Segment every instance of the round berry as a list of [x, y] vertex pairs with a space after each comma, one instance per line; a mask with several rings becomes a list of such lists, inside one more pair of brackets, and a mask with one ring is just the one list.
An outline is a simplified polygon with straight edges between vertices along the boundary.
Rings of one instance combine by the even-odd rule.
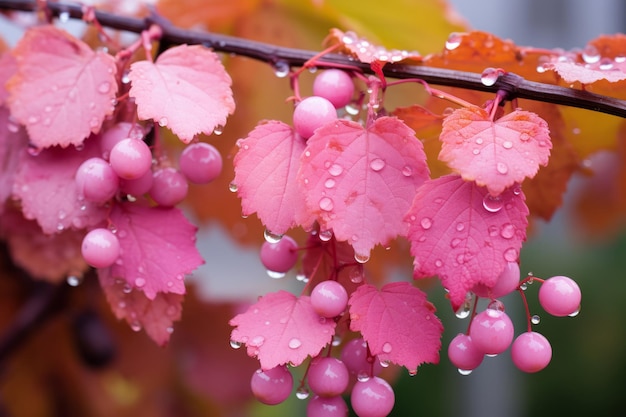
[[179, 158], [179, 168], [183, 174], [190, 182], [198, 184], [205, 184], [211, 182], [219, 176], [222, 170], [223, 162], [220, 152], [213, 146], [207, 143], [201, 142], [197, 142], [189, 145], [184, 149]]
[[266, 241], [262, 244], [260, 252], [260, 258], [262, 263], [268, 270], [273, 272], [284, 273], [290, 270], [296, 263], [298, 258], [297, 245], [296, 241], [292, 238], [288, 236], [283, 236], [281, 239], [274, 243]]
[[554, 316], [561, 317], [575, 314], [579, 309], [581, 301], [581, 290], [575, 281], [568, 277], [562, 276], [554, 276], [544, 281], [541, 285], [538, 295], [539, 301], [544, 310]]
[[335, 108], [332, 103], [323, 97], [313, 96], [304, 99], [295, 107], [293, 115], [293, 125], [296, 131], [302, 138], [307, 139], [312, 136], [315, 130], [325, 124], [333, 121], [337, 119], [337, 113]]
[[121, 122], [112, 126], [101, 134], [99, 143], [103, 159], [109, 160], [110, 153], [114, 146], [123, 139], [132, 138], [138, 140], [142, 140], [145, 134], [144, 129], [141, 125], [127, 122]]
[[487, 298], [499, 298], [509, 294], [518, 288], [520, 279], [520, 269], [517, 262], [508, 262], [503, 271], [499, 276], [494, 286], [490, 288], [483, 284], [478, 284], [474, 286], [472, 290], [477, 296]]
[[347, 388], [349, 381], [349, 373], [347, 367], [341, 360], [331, 357], [317, 357], [312, 361], [307, 375], [307, 379], [310, 389], [319, 396], [326, 397], [331, 397], [341, 395]]
[[465, 371], [470, 371], [476, 369], [482, 362], [485, 354], [476, 348], [470, 336], [462, 333], [454, 337], [450, 343], [448, 349], [448, 356], [451, 363], [459, 369]]
[[261, 402], [268, 405], [275, 405], [281, 403], [287, 399], [292, 391], [293, 383], [293, 378], [288, 369], [284, 366], [278, 366], [267, 370], [258, 369], [252, 376], [250, 384], [254, 396]]
[[137, 179], [143, 176], [151, 169], [152, 161], [152, 155], [150, 149], [146, 143], [140, 140], [128, 138], [120, 141], [111, 149], [109, 160], [111, 166], [115, 172], [120, 178], [128, 180]]
[[311, 303], [314, 310], [322, 317], [331, 318], [335, 317], [342, 313], [346, 309], [348, 301], [348, 295], [346, 289], [338, 281], [328, 280], [317, 284], [311, 293]]
[[117, 237], [110, 230], [103, 228], [97, 228], [88, 232], [83, 239], [81, 247], [81, 252], [83, 257], [88, 264], [97, 268], [105, 268], [113, 265], [120, 255], [120, 245]]
[[328, 69], [316, 76], [313, 85], [313, 95], [325, 98], [331, 102], [335, 108], [340, 108], [346, 106], [352, 100], [355, 89], [354, 83], [351, 77], [344, 71], [337, 69]]
[[383, 379], [379, 377], [373, 377], [366, 380], [357, 381], [353, 388], [351, 395], [351, 403], [355, 413], [359, 417], [385, 417], [392, 411], [395, 401], [395, 396], [392, 387]]
[[180, 172], [174, 168], [169, 167], [156, 170], [153, 174], [153, 182], [149, 192], [154, 201], [161, 206], [170, 207], [182, 202], [186, 196], [188, 191], [188, 184], [185, 177]]
[[126, 180], [120, 180], [120, 185], [119, 187], [122, 192], [136, 197], [140, 196], [150, 191], [153, 183], [153, 174], [151, 170], [148, 170], [144, 175], [136, 179]]
[[75, 174], [75, 180], [79, 199], [83, 199], [97, 203], [104, 203], [111, 199], [117, 193], [119, 185], [119, 178], [108, 163], [104, 159], [95, 157], [86, 160], [80, 165]]
[[513, 339], [514, 333], [514, 327], [506, 312], [495, 309], [489, 308], [475, 315], [470, 325], [469, 334], [477, 350], [485, 354], [494, 355], [501, 353], [509, 347]]
[[511, 353], [512, 360], [517, 368], [525, 372], [532, 373], [537, 372], [545, 368], [550, 362], [552, 355], [552, 349], [550, 343], [542, 334], [535, 332], [525, 332], [518, 336], [512, 344]]
[[348, 408], [346, 403], [341, 396], [327, 397], [315, 396], [308, 402], [306, 410], [307, 417], [348, 417]]
[[340, 356], [342, 361], [346, 366], [349, 372], [354, 375], [359, 376], [365, 375], [370, 376], [374, 376], [379, 375], [383, 368], [380, 364], [380, 361], [374, 356], [369, 356], [367, 345], [363, 338], [357, 338], [349, 341], [344, 345]]

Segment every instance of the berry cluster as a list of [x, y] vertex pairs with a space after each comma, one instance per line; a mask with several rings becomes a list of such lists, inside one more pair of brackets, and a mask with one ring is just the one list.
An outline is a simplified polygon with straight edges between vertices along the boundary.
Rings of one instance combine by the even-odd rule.
[[[536, 277], [530, 276], [520, 282], [520, 271], [517, 262], [510, 262], [503, 272], [494, 286], [490, 288], [483, 285], [476, 285], [472, 292], [478, 297], [488, 298], [492, 300], [486, 309], [478, 313], [473, 313], [467, 334], [458, 334], [449, 344], [448, 355], [451, 362], [464, 375], [469, 374], [481, 364], [485, 356], [496, 356], [511, 347], [511, 358], [515, 366], [524, 372], [533, 373], [544, 369], [550, 362], [552, 355], [552, 349], [548, 340], [541, 334], [531, 330], [531, 324], [539, 324], [539, 316], [530, 316], [524, 291], [529, 283], [541, 282], [538, 296], [540, 304], [546, 312], [556, 317], [575, 316], [580, 309], [581, 291], [575, 281], [565, 276], [555, 276], [544, 280]], [[504, 305], [498, 298], [515, 291], [519, 291], [526, 307], [528, 324], [528, 330], [514, 338], [514, 325], [504, 309]], [[473, 298], [469, 293], [466, 302], [457, 312], [457, 317], [464, 318], [470, 315]]]
[[[208, 143], [196, 142], [187, 145], [178, 158], [178, 169], [168, 166], [160, 166], [154, 163], [151, 149], [144, 140], [145, 131], [142, 126], [121, 122], [113, 126], [98, 137], [102, 157], [92, 157], [84, 161], [77, 170], [75, 177], [79, 200], [104, 206], [114, 198], [136, 199], [147, 194], [158, 206], [169, 207], [177, 205], [186, 197], [188, 190], [188, 182], [200, 184], [211, 182], [219, 175], [222, 169], [222, 158], [218, 150]], [[93, 267], [102, 268], [110, 266], [119, 258], [120, 247], [116, 234], [105, 228], [95, 228], [88, 232], [83, 240], [81, 249], [84, 259]]]

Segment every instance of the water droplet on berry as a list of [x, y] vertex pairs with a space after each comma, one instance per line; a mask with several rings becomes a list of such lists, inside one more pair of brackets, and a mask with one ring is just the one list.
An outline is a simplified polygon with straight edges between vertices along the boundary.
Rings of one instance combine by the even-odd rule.
[[304, 400], [308, 398], [310, 394], [309, 390], [305, 387], [301, 387], [297, 389], [296, 394], [296, 398], [300, 400]]
[[73, 287], [77, 287], [78, 286], [82, 283], [83, 279], [83, 277], [82, 276], [74, 275], [68, 275], [66, 279], [67, 284]]
[[275, 62], [274, 62], [272, 66], [274, 70], [274, 74], [279, 78], [284, 78], [288, 75], [290, 71], [290, 67], [289, 63], [283, 60], [279, 60]]
[[486, 86], [493, 86], [496, 82], [498, 79], [500, 75], [500, 71], [497, 69], [490, 67], [484, 70], [481, 75], [481, 83]]
[[343, 167], [337, 164], [332, 164], [328, 169], [329, 174], [336, 177], [337, 176], [341, 175], [343, 172]]
[[504, 303], [497, 299], [493, 299], [495, 300], [491, 300], [487, 307], [487, 314], [491, 316], [492, 317], [499, 317], [501, 312], [505, 311]]
[[370, 257], [369, 254], [359, 254], [355, 253], [354, 258], [357, 262], [363, 264], [369, 261]]
[[409, 177], [412, 175], [413, 171], [411, 167], [407, 165], [408, 166], [404, 166], [401, 172], [403, 176], [408, 177]]
[[385, 161], [379, 158], [375, 158], [377, 159], [373, 159], [370, 163], [370, 167], [373, 171], [378, 172], [382, 170], [385, 166]]
[[504, 163], [502, 162], [498, 162], [496, 166], [496, 169], [498, 173], [503, 174], [503, 175], [508, 173], [508, 166]]
[[570, 317], [575, 317], [579, 314], [581, 309], [580, 304], [577, 309], [573, 312], [568, 315]]
[[509, 262], [513, 262], [517, 260], [518, 256], [518, 251], [514, 248], [510, 247], [512, 248], [508, 248], [504, 253], [504, 259]]
[[295, 338], [292, 338], [288, 343], [288, 347], [292, 349], [297, 349], [297, 348], [301, 347], [302, 343], [299, 339]]
[[382, 350], [383, 352], [388, 354], [389, 353], [392, 351], [392, 346], [389, 342], [385, 342], [382, 347]]
[[161, 117], [158, 121], [158, 125], [161, 127], [165, 127], [167, 126], [169, 122], [167, 118], [165, 117]]
[[541, 320], [539, 315], [533, 315], [531, 318], [531, 323], [534, 325], [538, 325], [540, 323], [540, 319]]
[[324, 197], [320, 199], [319, 204], [320, 209], [326, 211], [332, 211], [334, 207], [333, 200], [328, 197]]
[[370, 378], [370, 374], [364, 371], [360, 371], [357, 375], [357, 380], [360, 382], [365, 382], [369, 380]]
[[272, 232], [265, 228], [264, 233], [264, 237], [265, 241], [271, 244], [277, 243], [282, 239], [283, 235], [279, 234], [276, 234]]
[[448, 38], [445, 44], [445, 48], [449, 51], [451, 51], [459, 47], [462, 41], [462, 35], [458, 33], [451, 33]]
[[493, 213], [497, 212], [501, 210], [503, 206], [503, 202], [501, 198], [499, 197], [494, 197], [489, 194], [486, 194], [483, 199], [483, 207], [488, 211]]
[[472, 372], [472, 370], [464, 370], [459, 368], [458, 371], [460, 375], [466, 376], [471, 374]]

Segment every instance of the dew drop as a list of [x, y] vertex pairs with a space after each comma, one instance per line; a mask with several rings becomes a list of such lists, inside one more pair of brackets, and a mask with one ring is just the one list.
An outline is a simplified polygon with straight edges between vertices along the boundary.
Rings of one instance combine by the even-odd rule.
[[255, 347], [259, 347], [262, 346], [265, 340], [266, 339], [262, 336], [255, 336], [250, 340], [248, 344], [251, 346]]
[[268, 270], [266, 271], [268, 276], [273, 279], [279, 279], [283, 278], [286, 274], [283, 272], [279, 272]]
[[358, 263], [363, 264], [369, 261], [370, 257], [369, 254], [359, 254], [355, 253], [354, 258]]
[[83, 277], [82, 276], [74, 275], [68, 275], [66, 279], [67, 284], [71, 286], [72, 287], [76, 287], [80, 285], [83, 281]]
[[411, 370], [408, 370], [408, 375], [411, 377], [413, 377], [417, 375], [418, 371], [415, 369]]
[[385, 360], [379, 360], [379, 363], [382, 368], [388, 368], [390, 366], [390, 362]]
[[146, 280], [143, 278], [139, 277], [137, 278], [136, 278], [134, 282], [135, 286], [139, 288], [143, 287], [146, 283]]
[[335, 179], [329, 178], [325, 181], [324, 185], [326, 189], [327, 188], [330, 189], [335, 187], [336, 183]]
[[427, 230], [431, 228], [432, 226], [432, 221], [429, 217], [425, 217], [421, 219], [420, 224], [423, 229]]
[[504, 253], [504, 259], [509, 262], [513, 262], [517, 260], [518, 256], [518, 251], [514, 248], [510, 247], [512, 248], [508, 248]]
[[328, 169], [329, 174], [335, 177], [336, 177], [342, 174], [343, 173], [343, 169], [341, 165], [336, 164], [332, 164]]
[[347, 114], [354, 116], [358, 115], [359, 111], [359, 107], [354, 104], [347, 104], [344, 108]]
[[539, 324], [541, 320], [539, 315], [533, 315], [531, 318], [531, 322], [533, 325], [537, 325]]
[[304, 400], [308, 398], [310, 394], [309, 390], [305, 387], [301, 387], [297, 389], [296, 394], [296, 398], [300, 400]]
[[470, 316], [472, 306], [471, 303], [471, 297], [470, 299], [466, 299], [464, 303], [455, 311], [455, 316], [459, 319], [465, 319]]
[[411, 167], [407, 165], [408, 166], [404, 166], [401, 172], [403, 176], [408, 177], [409, 177], [412, 175], [413, 171]]
[[493, 317], [499, 317], [499, 313], [505, 311], [505, 307], [503, 302], [497, 299], [494, 299], [488, 304], [487, 309], [487, 314], [491, 315]]
[[365, 382], [369, 380], [370, 378], [370, 374], [364, 371], [360, 371], [357, 375], [357, 380], [360, 382]]
[[570, 317], [575, 317], [579, 314], [581, 309], [580, 304], [577, 309], [573, 312], [568, 315]]
[[40, 119], [39, 118], [38, 116], [33, 115], [29, 117], [28, 116], [27, 122], [28, 124], [33, 125], [38, 123]]
[[462, 34], [452, 32], [449, 36], [445, 44], [445, 46], [446, 50], [451, 51], [459, 47], [462, 41]]
[[331, 240], [332, 236], [332, 231], [330, 230], [324, 230], [319, 232], [319, 239], [324, 242], [327, 242]]
[[322, 197], [324, 198], [320, 199], [319, 204], [320, 209], [326, 211], [332, 211], [334, 206], [333, 203], [332, 199], [331, 199], [328, 197]]
[[488, 211], [493, 213], [497, 212], [501, 210], [503, 206], [503, 202], [501, 198], [499, 197], [494, 197], [489, 194], [486, 194], [483, 199], [483, 207]]
[[224, 126], [219, 124], [215, 126], [213, 130], [213, 134], [217, 135], [218, 136], [222, 135], [224, 130]]
[[513, 188], [513, 194], [517, 196], [519, 196], [522, 192], [522, 190], [520, 186], [519, 185], [515, 185]]
[[475, 139], [475, 143], [479, 145], [482, 145], [484, 142], [485, 141], [481, 138], [479, 137]]
[[464, 230], [465, 226], [464, 224], [459, 222], [456, 226], [456, 230], [460, 232]]
[[70, 13], [67, 11], [63, 11], [59, 13], [58, 17], [60, 22], [63, 23], [67, 23], [70, 19]]
[[451, 240], [450, 244], [451, 248], [456, 248], [462, 241], [462, 240], [458, 238], [455, 238]]
[[496, 166], [496, 169], [498, 173], [503, 175], [508, 173], [508, 166], [504, 163], [502, 162], [498, 162]]
[[284, 78], [288, 75], [290, 71], [290, 67], [289, 63], [283, 60], [279, 60], [275, 62], [274, 62], [272, 66], [274, 70], [274, 74], [279, 78]]
[[598, 50], [595, 46], [591, 45], [588, 45], [583, 49], [582, 54], [582, 58], [584, 62], [588, 64], [592, 64], [597, 63], [600, 59], [600, 54]]
[[504, 141], [502, 144], [502, 146], [506, 149], [511, 149], [513, 147], [513, 143], [510, 141]]
[[353, 44], [357, 39], [355, 32], [348, 31], [344, 33], [342, 37], [342, 42], [347, 45]]
[[514, 237], [515, 233], [515, 227], [513, 224], [507, 223], [502, 226], [500, 233], [501, 236], [506, 239], [510, 239]]
[[465, 376], [470, 375], [472, 372], [472, 370], [464, 370], [459, 368], [458, 371], [459, 374]]
[[132, 287], [126, 283], [123, 288], [122, 290], [124, 294], [130, 294], [132, 291]]
[[238, 191], [238, 185], [233, 182], [232, 181], [229, 185], [229, 191], [234, 193]]
[[626, 62], [626, 56], [620, 55], [614, 58], [615, 63], [622, 63]]
[[265, 228], [264, 233], [264, 237], [265, 241], [271, 244], [277, 243], [282, 239], [283, 235], [279, 234], [276, 234], [272, 232]]
[[443, 266], [443, 262], [439, 259], [438, 258], [435, 262], [435, 266], [439, 268]]
[[336, 335], [334, 335], [331, 342], [332, 346], [336, 346], [335, 347], [340, 345], [342, 341], [342, 338], [340, 336]]
[[363, 280], [363, 273], [361, 269], [359, 268], [353, 268], [350, 272], [349, 277], [351, 282], [356, 284], [360, 284]]
[[109, 82], [105, 81], [106, 82], [102, 82], [98, 87], [98, 92], [102, 94], [106, 94], [110, 91], [111, 87], [111, 85]]
[[473, 149], [472, 151], [473, 155], [478, 155], [480, 154], [480, 150], [478, 149]]
[[373, 159], [370, 163], [370, 167], [373, 171], [378, 172], [382, 170], [385, 166], [385, 161], [379, 158], [375, 158], [377, 159]]
[[308, 278], [305, 274], [299, 273], [296, 276], [296, 280], [300, 282], [306, 283], [310, 280]]
[[137, 332], [141, 331], [142, 327], [142, 325], [138, 322], [136, 321], [134, 321], [130, 323], [131, 330], [135, 331], [133, 332]]
[[481, 83], [485, 86], [493, 86], [499, 78], [501, 71], [497, 69], [490, 67], [488, 67], [482, 72], [481, 77]]
[[158, 121], [158, 125], [161, 127], [165, 127], [167, 126], [169, 122], [167, 118], [165, 117], [161, 117]]
[[388, 342], [387, 342], [383, 344], [382, 349], [383, 352], [388, 354], [389, 353], [392, 351], [392, 345]]
[[292, 338], [288, 343], [288, 347], [291, 349], [296, 349], [302, 346], [302, 342], [297, 338]]

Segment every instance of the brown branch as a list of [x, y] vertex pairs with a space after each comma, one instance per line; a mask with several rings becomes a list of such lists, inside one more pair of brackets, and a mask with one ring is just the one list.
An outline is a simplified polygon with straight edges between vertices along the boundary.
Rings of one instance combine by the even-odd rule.
[[[457, 87], [479, 91], [489, 92], [506, 91], [508, 99], [520, 98], [581, 108], [626, 118], [626, 101], [585, 91], [530, 81], [512, 73], [502, 75], [492, 87], [483, 85], [480, 74], [430, 67], [422, 65], [405, 65], [391, 64], [384, 67], [385, 76], [398, 79], [419, 78], [430, 84]], [[314, 56], [316, 52], [279, 46], [220, 34], [181, 29], [174, 26], [165, 19], [155, 13], [144, 19], [122, 16], [97, 10], [94, 15], [102, 26], [129, 32], [139, 33], [153, 24], [158, 24], [163, 30], [163, 41], [170, 44], [202, 44], [217, 51], [248, 57], [275, 65], [280, 63], [295, 67], [299, 67]], [[329, 54], [315, 62], [318, 67], [338, 65], [359, 69], [366, 73], [372, 73], [369, 65], [349, 59], [345, 55]], [[63, 13], [73, 18], [82, 19], [84, 6], [61, 2], [48, 2], [48, 10], [53, 17]], [[9, 10], [37, 11], [37, 0], [0, 0], [0, 9]]]

